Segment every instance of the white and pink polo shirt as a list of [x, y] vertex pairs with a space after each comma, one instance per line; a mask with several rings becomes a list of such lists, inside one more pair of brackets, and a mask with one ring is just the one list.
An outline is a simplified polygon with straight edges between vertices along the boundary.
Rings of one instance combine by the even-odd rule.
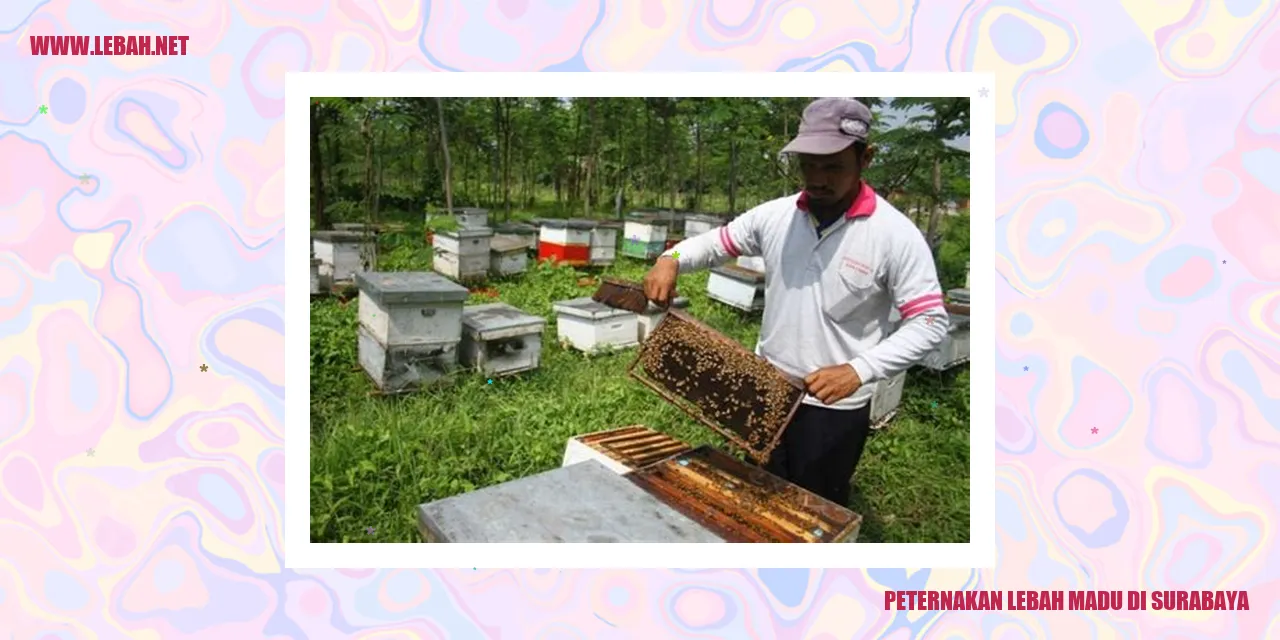
[[[679, 243], [662, 255], [677, 258], [682, 273], [711, 267], [741, 256], [761, 256], [766, 264], [766, 301], [757, 353], [791, 376], [802, 378], [819, 369], [838, 364], [851, 364], [863, 382], [862, 388], [829, 408], [854, 410], [868, 404], [876, 382], [891, 377], [919, 362], [944, 340], [949, 323], [933, 258], [925, 239], [914, 223], [864, 184], [846, 215], [819, 234], [803, 193], [766, 202], [738, 216], [728, 224]], [[904, 320], [895, 332], [889, 317], [895, 307]], [[810, 395], [803, 402], [827, 407]]]

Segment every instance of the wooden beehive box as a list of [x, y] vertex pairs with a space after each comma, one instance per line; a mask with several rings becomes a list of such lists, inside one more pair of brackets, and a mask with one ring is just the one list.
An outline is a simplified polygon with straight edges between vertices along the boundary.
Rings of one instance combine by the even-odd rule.
[[567, 441], [562, 467], [588, 460], [595, 460], [616, 473], [624, 474], [660, 461], [670, 456], [690, 450], [689, 445], [675, 438], [640, 425], [624, 427], [576, 436]]
[[[665, 317], [667, 310], [651, 303], [650, 302], [645, 311], [637, 315], [638, 341], [643, 342], [647, 337]], [[677, 297], [671, 300], [670, 308], [682, 309], [687, 307], [689, 303], [688, 299], [684, 297]]]
[[509, 222], [498, 225], [495, 229], [495, 240], [499, 237], [505, 237], [517, 239], [525, 245], [528, 250], [536, 252], [538, 240], [538, 227], [526, 223], [516, 222]]
[[553, 308], [557, 315], [557, 336], [560, 341], [586, 353], [594, 353], [607, 348], [625, 348], [635, 346], [638, 342], [637, 314], [613, 308], [587, 297], [554, 303]]
[[655, 259], [665, 251], [668, 232], [668, 226], [666, 222], [659, 218], [651, 216], [640, 217], [632, 216], [624, 223], [622, 246], [622, 254], [629, 257], [644, 259]]
[[628, 369], [629, 374], [696, 419], [722, 435], [759, 463], [766, 462], [804, 397], [802, 382], [786, 375], [765, 360], [681, 310], [671, 310], [642, 344], [637, 358]]
[[589, 262], [590, 266], [606, 266], [611, 265], [616, 261], [617, 239], [621, 226], [620, 222], [598, 222], [591, 232]]
[[463, 229], [437, 232], [433, 238], [433, 269], [458, 281], [482, 279], [488, 274], [491, 264], [490, 247], [493, 234], [493, 229], [482, 228], [480, 229]]
[[968, 316], [958, 313], [959, 309], [948, 308], [949, 322], [948, 333], [938, 348], [928, 354], [921, 363], [924, 367], [937, 371], [944, 371], [969, 361], [970, 331], [969, 320]]
[[697, 236], [712, 230], [724, 224], [723, 220], [716, 216], [705, 214], [692, 214], [685, 217], [684, 222], [684, 237], [689, 238]]
[[590, 260], [591, 234], [596, 225], [591, 221], [579, 220], [543, 219], [541, 223], [538, 244], [538, 259], [566, 264], [570, 266], [587, 266]]
[[543, 327], [546, 321], [541, 317], [528, 314], [503, 302], [464, 307], [462, 316], [463, 328], [461, 355], [462, 364], [493, 376], [508, 375], [536, 369], [540, 363]]
[[623, 476], [686, 516], [706, 527], [728, 543], [800, 543], [855, 542], [862, 518], [850, 510], [709, 446], [703, 446]]
[[359, 295], [358, 355], [361, 365], [382, 391], [390, 393], [402, 391], [433, 381], [452, 371], [457, 362], [457, 347], [462, 335], [462, 308], [469, 291], [437, 274], [426, 272], [395, 272], [391, 273], [358, 273], [356, 279]]
[[736, 265], [748, 270], [762, 273], [766, 273], [766, 266], [765, 259], [761, 256], [742, 256], [736, 259]]
[[722, 543], [722, 539], [706, 528], [596, 461], [582, 462], [418, 506], [419, 531], [428, 543], [673, 543], [677, 542]]
[[482, 208], [460, 208], [454, 210], [454, 217], [460, 229], [481, 229], [487, 227], [489, 211]]
[[764, 308], [765, 294], [765, 273], [747, 269], [737, 265], [727, 264], [712, 268], [707, 287], [708, 296], [714, 300], [746, 312], [760, 311]]
[[332, 228], [336, 231], [363, 234], [368, 233], [374, 235], [379, 234], [380, 230], [376, 225], [371, 225], [364, 223], [333, 223]]
[[376, 258], [376, 245], [375, 236], [349, 231], [318, 231], [313, 233], [312, 240], [316, 258], [321, 260], [320, 275], [326, 276], [335, 284], [351, 282], [356, 273], [367, 270], [367, 265], [373, 264]]
[[526, 241], [522, 238], [505, 235], [494, 236], [490, 243], [490, 271], [499, 276], [507, 276], [522, 273], [527, 270], [528, 260], [528, 247]]
[[888, 379], [878, 381], [870, 401], [870, 424], [873, 429], [883, 428], [896, 415], [902, 396], [907, 372], [904, 371]]

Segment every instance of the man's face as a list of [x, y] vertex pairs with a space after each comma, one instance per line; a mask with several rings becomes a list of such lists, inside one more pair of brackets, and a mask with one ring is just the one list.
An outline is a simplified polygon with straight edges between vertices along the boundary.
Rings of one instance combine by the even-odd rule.
[[819, 208], [833, 205], [841, 202], [852, 195], [860, 183], [863, 166], [870, 155], [869, 149], [859, 158], [852, 144], [845, 149], [835, 154], [821, 156], [817, 155], [799, 154], [799, 164], [810, 203]]

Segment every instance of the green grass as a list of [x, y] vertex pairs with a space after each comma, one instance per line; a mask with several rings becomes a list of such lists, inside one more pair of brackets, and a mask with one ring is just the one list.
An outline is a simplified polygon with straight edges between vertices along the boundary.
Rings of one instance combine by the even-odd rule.
[[[356, 361], [356, 301], [342, 304], [331, 298], [312, 303], [311, 460], [311, 539], [316, 542], [419, 542], [415, 508], [420, 504], [555, 468], [560, 464], [566, 440], [573, 435], [639, 423], [694, 444], [724, 445], [723, 440], [625, 375], [635, 350], [591, 357], [559, 347], [551, 305], [556, 301], [592, 294], [595, 287], [577, 285], [584, 273], [540, 264], [518, 278], [490, 282], [500, 300], [547, 318], [541, 367], [536, 371], [487, 383], [478, 373], [459, 373], [445, 386], [398, 397], [379, 397]], [[959, 371], [941, 375], [918, 370], [909, 373], [899, 413], [887, 429], [872, 434], [856, 473], [851, 508], [864, 516], [860, 542], [965, 542], [969, 539], [968, 372], [964, 366]], [[749, 347], [754, 347], [760, 323], [705, 297], [707, 272], [680, 276], [679, 291], [691, 300], [689, 312]], [[419, 247], [421, 232], [384, 238], [380, 270], [429, 270], [431, 251]], [[608, 274], [640, 280], [648, 265], [623, 258]], [[492, 301], [474, 294], [468, 304]]]

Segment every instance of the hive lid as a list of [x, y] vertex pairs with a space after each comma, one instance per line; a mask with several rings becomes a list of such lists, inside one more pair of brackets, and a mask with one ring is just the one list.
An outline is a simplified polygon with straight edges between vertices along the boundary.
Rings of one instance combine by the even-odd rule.
[[520, 235], [533, 233], [537, 233], [537, 227], [523, 222], [509, 222], [498, 225], [495, 229], [497, 233], [514, 234]]
[[334, 230], [344, 232], [352, 232], [363, 233], [367, 229], [372, 234], [377, 234], [379, 231], [377, 225], [369, 225], [365, 223], [333, 223], [332, 226]]
[[673, 308], [641, 344], [637, 357], [628, 368], [628, 374], [689, 415], [722, 435], [761, 464], [767, 461], [805, 395], [803, 382], [784, 373], [756, 354], [681, 310]]
[[542, 219], [541, 226], [552, 228], [567, 228], [581, 230], [589, 230], [595, 228], [595, 223], [589, 220], [575, 219]]
[[626, 475], [627, 479], [728, 542], [822, 543], [843, 541], [857, 535], [862, 518], [846, 508], [709, 446], [702, 446], [691, 451], [680, 453]]
[[633, 214], [628, 215], [626, 222], [652, 226], [660, 226], [665, 227], [669, 226], [669, 219], [654, 215], [646, 214]]
[[468, 290], [439, 274], [432, 272], [378, 272], [366, 273], [362, 272], [355, 275], [357, 288], [380, 306], [450, 302], [463, 302], [469, 295]]
[[745, 268], [738, 265], [730, 264], [712, 267], [712, 272], [738, 281], [750, 284], [760, 284], [764, 282], [766, 274]]
[[497, 235], [491, 240], [490, 245], [491, 252], [500, 253], [508, 253], [527, 250], [527, 243], [523, 239], [516, 237], [505, 235]]
[[490, 237], [494, 235], [494, 229], [487, 227], [480, 227], [478, 228], [465, 228], [448, 231], [442, 231], [436, 232], [436, 235], [457, 239], [472, 239], [477, 238]]
[[519, 309], [509, 304], [499, 302], [464, 307], [462, 319], [464, 328], [473, 333], [483, 333], [516, 329], [528, 328], [534, 331], [540, 331], [545, 322], [544, 318], [526, 313]]
[[453, 208], [454, 215], [486, 215], [490, 212], [485, 208], [468, 207], [461, 208]]
[[464, 543], [496, 542], [500, 543], [673, 542], [723, 542], [710, 531], [593, 459], [418, 506], [420, 530], [429, 538], [443, 542]]
[[334, 230], [332, 231], [316, 231], [312, 233], [312, 240], [334, 243], [352, 243], [364, 241], [367, 235], [361, 232], [351, 231]]
[[628, 311], [612, 308], [594, 300], [589, 296], [570, 300], [558, 302], [553, 305], [553, 309], [559, 313], [592, 320], [600, 320], [623, 316], [632, 314]]
[[696, 214], [689, 214], [684, 218], [686, 222], [693, 221], [711, 223], [709, 224], [719, 225], [723, 223], [723, 219], [718, 216], [707, 214], [698, 213]]
[[599, 221], [595, 223], [597, 228], [604, 229], [611, 229], [615, 230], [623, 228], [624, 222], [619, 220], [605, 220], [603, 221]]

